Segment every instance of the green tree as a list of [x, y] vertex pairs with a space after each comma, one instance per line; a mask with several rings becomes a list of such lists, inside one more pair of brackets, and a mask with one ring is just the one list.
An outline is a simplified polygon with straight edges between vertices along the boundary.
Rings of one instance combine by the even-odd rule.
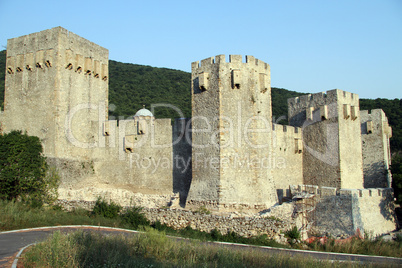
[[402, 157], [398, 155], [396, 155], [392, 160], [391, 170], [392, 174], [392, 179], [393, 179], [392, 183], [392, 187], [394, 190], [394, 195], [397, 200], [397, 203], [402, 205]]
[[19, 198], [26, 201], [33, 201], [37, 204], [43, 204], [43, 202], [50, 202], [57, 197], [58, 176], [54, 169], [49, 169], [45, 158], [42, 153], [43, 149], [40, 141], [38, 137], [22, 134], [21, 131], [13, 131], [7, 134], [0, 135], [0, 198], [10, 200]]

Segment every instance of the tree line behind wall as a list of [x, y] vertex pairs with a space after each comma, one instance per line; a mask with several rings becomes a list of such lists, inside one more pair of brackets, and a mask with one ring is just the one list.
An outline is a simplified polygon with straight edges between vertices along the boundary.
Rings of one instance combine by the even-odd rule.
[[[158, 68], [149, 66], [125, 63], [109, 60], [109, 116], [116, 119], [129, 117], [133, 115], [144, 106], [150, 110], [152, 104], [169, 104], [179, 108], [183, 113], [183, 117], [191, 117], [191, 74], [183, 71], [164, 68]], [[377, 99], [360, 99], [360, 110], [368, 110], [380, 108], [384, 110], [393, 129], [393, 137], [391, 140], [391, 150], [395, 156], [398, 152], [402, 152], [402, 99], [396, 99], [392, 100], [379, 98]], [[272, 109], [275, 123], [287, 124], [287, 99], [303, 95], [308, 93], [301, 93], [281, 88], [272, 88]], [[182, 116], [169, 107], [157, 107], [154, 114], [156, 118], [176, 118]], [[6, 65], [6, 50], [0, 51], [0, 68], [5, 75]], [[5, 83], [4, 78], [0, 80], [0, 100], [1, 106], [3, 109], [4, 95], [4, 85]], [[401, 161], [395, 158], [394, 167], [401, 165]]]

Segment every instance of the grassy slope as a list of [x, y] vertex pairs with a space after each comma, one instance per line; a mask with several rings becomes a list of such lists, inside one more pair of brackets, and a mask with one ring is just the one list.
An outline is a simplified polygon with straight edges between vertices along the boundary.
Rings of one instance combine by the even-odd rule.
[[251, 248], [245, 249], [224, 247], [200, 243], [196, 241], [186, 242], [171, 240], [163, 233], [147, 228], [144, 233], [134, 236], [107, 236], [95, 233], [77, 232], [67, 235], [56, 232], [44, 242], [30, 248], [21, 260], [24, 267], [321, 267], [360, 267], [360, 264], [326, 262], [306, 257], [290, 257], [286, 254], [272, 254]]

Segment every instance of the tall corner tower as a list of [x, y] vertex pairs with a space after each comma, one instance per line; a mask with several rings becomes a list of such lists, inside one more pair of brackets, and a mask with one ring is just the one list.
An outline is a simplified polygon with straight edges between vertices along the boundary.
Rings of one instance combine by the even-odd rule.
[[358, 95], [337, 89], [315, 94], [310, 94], [295, 98], [288, 99], [289, 119], [290, 125], [302, 127], [302, 136], [305, 149], [303, 151], [303, 171], [304, 183], [308, 184], [341, 188], [358, 189], [363, 188], [363, 175], [362, 144], [360, 120], [359, 99]]
[[262, 209], [274, 205], [277, 201], [276, 191], [271, 172], [272, 153], [272, 117], [270, 75], [269, 65], [251, 56], [246, 56], [246, 62], [242, 62], [242, 57], [238, 55], [231, 55], [227, 63], [223, 54], [215, 57], [192, 63], [192, 181], [190, 190], [187, 200], [187, 204], [197, 206], [202, 205], [214, 209], [227, 210], [242, 208]]
[[107, 111], [108, 89], [108, 50], [72, 33], [61, 27], [51, 29], [7, 40], [7, 50], [4, 125], [5, 131], [18, 130], [27, 131], [28, 134], [37, 136], [41, 139], [44, 146], [44, 151], [47, 156], [74, 158], [85, 157], [84, 153], [89, 141], [93, 139], [90, 126], [93, 121], [105, 120], [107, 116], [105, 112], [99, 115], [99, 110]]

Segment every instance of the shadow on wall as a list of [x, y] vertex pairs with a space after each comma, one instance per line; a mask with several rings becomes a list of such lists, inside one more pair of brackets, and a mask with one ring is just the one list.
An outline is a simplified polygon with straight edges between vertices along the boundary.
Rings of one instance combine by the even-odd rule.
[[[188, 132], [191, 127], [191, 119], [187, 118], [176, 118], [172, 129], [173, 157], [173, 193], [179, 193], [180, 197], [180, 206], [183, 207], [185, 206], [192, 179], [192, 160], [191, 133]], [[186, 125], [189, 124], [189, 127]]]
[[391, 182], [389, 181], [388, 183], [388, 170], [387, 170], [383, 161], [379, 161], [379, 162], [374, 163], [369, 166], [365, 166], [364, 169], [364, 188], [390, 188], [391, 186]]
[[319, 233], [324, 234], [327, 230], [331, 230], [331, 235], [336, 236], [344, 234], [348, 235], [352, 235], [355, 233], [354, 229], [352, 207], [352, 201], [351, 196], [346, 196], [342, 198], [338, 196], [327, 196], [317, 203], [316, 208], [315, 219], [310, 219], [313, 221], [315, 220], [315, 228]]
[[395, 211], [394, 204], [390, 198], [383, 197], [380, 202], [379, 204], [380, 210], [381, 215], [385, 218], [384, 219], [391, 221], [395, 221], [396, 217], [395, 213], [393, 212]]

